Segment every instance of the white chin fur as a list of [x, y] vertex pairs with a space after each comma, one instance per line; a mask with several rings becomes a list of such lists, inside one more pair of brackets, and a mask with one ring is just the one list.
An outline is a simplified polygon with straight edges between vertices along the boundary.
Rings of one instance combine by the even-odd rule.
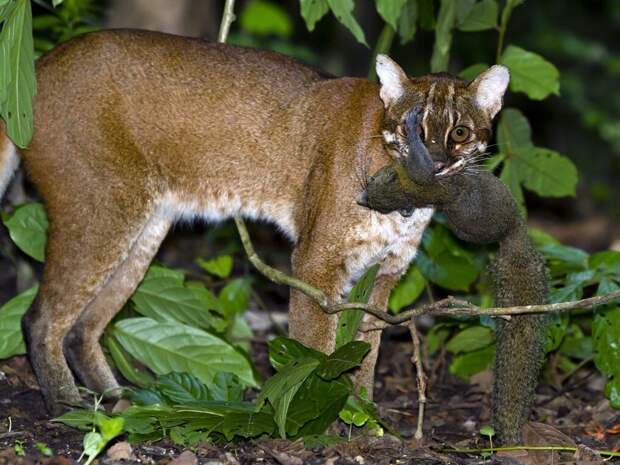
[[13, 176], [19, 165], [19, 159], [15, 145], [4, 136], [4, 147], [1, 148], [0, 157], [0, 199], [2, 198]]

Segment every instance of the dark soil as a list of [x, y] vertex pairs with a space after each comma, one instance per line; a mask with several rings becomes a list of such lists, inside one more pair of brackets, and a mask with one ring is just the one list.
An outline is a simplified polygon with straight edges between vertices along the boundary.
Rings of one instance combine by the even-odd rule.
[[[280, 464], [284, 465], [323, 464], [343, 465], [348, 464], [457, 464], [494, 463], [519, 464], [604, 463], [589, 450], [620, 450], [620, 413], [612, 409], [602, 393], [602, 380], [586, 366], [569, 378], [562, 380], [548, 368], [545, 376], [558, 387], [541, 383], [536, 399], [536, 409], [532, 419], [545, 424], [532, 423], [525, 433], [527, 444], [558, 444], [581, 447], [578, 454], [566, 453], [552, 457], [550, 453], [512, 452], [484, 459], [479, 455], [454, 454], [446, 451], [455, 448], [481, 448], [490, 446], [488, 439], [479, 435], [480, 427], [490, 423], [490, 371], [477, 375], [469, 385], [449, 375], [442, 355], [428, 361], [429, 397], [423, 440], [419, 443], [413, 439], [417, 418], [417, 398], [414, 374], [410, 360], [411, 346], [404, 333], [397, 328], [388, 332], [379, 365], [376, 397], [381, 415], [401, 438], [386, 433], [382, 439], [359, 435], [352, 440], [330, 448], [305, 450], [302, 443], [267, 439], [221, 446], [204, 444], [179, 457], [183, 450], [167, 441], [141, 445], [120, 444], [98, 459], [99, 464], [168, 464], [174, 465], [207, 464]], [[36, 382], [25, 357], [16, 357], [0, 364], [0, 465], [64, 465], [76, 463], [81, 451], [83, 433], [50, 420], [46, 414]], [[264, 344], [255, 343], [256, 361], [260, 366], [266, 363]], [[37, 447], [40, 442], [53, 450], [54, 457], [45, 457]], [[119, 459], [129, 454], [130, 460]], [[341, 434], [346, 437], [346, 431], [342, 428]]]

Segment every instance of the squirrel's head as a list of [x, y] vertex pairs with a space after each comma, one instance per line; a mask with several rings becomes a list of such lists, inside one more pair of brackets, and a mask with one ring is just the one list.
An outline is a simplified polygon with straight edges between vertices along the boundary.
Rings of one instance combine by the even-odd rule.
[[406, 117], [413, 108], [420, 107], [423, 114], [420, 126], [422, 132], [421, 136], [435, 163], [437, 172], [445, 175], [456, 173], [478, 162], [484, 157], [486, 148], [492, 134], [492, 120], [502, 107], [503, 97], [509, 82], [509, 73], [507, 67], [500, 65], [494, 65], [470, 82], [445, 73], [432, 74], [419, 77], [407, 77], [401, 67], [385, 55], [377, 55], [376, 70], [381, 84], [380, 96], [385, 108], [385, 116], [382, 129], [383, 140], [388, 151], [397, 159], [406, 156], [407, 138], [405, 126]]

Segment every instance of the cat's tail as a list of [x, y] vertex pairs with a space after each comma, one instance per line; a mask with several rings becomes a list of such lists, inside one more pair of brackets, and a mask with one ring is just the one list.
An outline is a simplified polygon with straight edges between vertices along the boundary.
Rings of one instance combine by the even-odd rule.
[[4, 124], [0, 120], [0, 200], [7, 189], [8, 185], [19, 165], [19, 157], [15, 146], [7, 136], [4, 130]]

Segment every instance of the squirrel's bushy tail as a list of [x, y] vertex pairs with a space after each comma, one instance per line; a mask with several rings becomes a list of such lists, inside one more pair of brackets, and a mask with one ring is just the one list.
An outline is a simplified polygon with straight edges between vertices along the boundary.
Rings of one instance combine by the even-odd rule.
[[3, 124], [0, 120], [0, 199], [2, 198], [14, 173], [17, 169], [19, 164], [19, 159], [15, 145], [10, 140], [5, 133]]

